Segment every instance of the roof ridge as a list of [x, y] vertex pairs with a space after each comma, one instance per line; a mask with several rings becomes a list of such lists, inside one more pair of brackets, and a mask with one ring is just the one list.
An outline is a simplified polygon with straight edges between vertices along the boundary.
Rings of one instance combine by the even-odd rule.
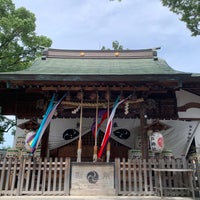
[[100, 59], [115, 58], [123, 58], [146, 59], [157, 59], [157, 50], [158, 48], [147, 49], [131, 50], [74, 50], [60, 49], [56, 49], [48, 48], [50, 49], [45, 49], [43, 53], [43, 59], [48, 58], [66, 58], [64, 59], [71, 58], [82, 58], [80, 59], [87, 58], [96, 58]]

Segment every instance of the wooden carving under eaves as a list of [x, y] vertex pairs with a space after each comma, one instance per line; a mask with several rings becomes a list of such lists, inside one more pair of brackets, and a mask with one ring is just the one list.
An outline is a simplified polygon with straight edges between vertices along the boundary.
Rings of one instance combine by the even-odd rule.
[[[79, 106], [80, 104], [80, 102], [64, 101], [62, 101], [61, 106], [62, 104], [65, 109], [65, 107], [68, 108], [74, 108]], [[82, 106], [84, 107], [82, 108], [96, 108], [97, 104], [95, 103], [91, 103], [83, 102]], [[133, 104], [140, 103], [144, 101], [144, 99], [142, 98], [138, 98], [140, 99], [131, 100], [127, 100], [126, 103]], [[107, 103], [98, 103], [98, 107], [101, 108], [105, 108], [107, 107]], [[112, 107], [114, 103], [115, 102], [110, 102], [110, 106]]]
[[148, 125], [144, 128], [146, 128], [148, 132], [148, 130], [154, 131], [152, 132], [166, 130], [170, 128], [169, 126], [163, 123], [158, 120], [153, 121], [150, 125]]
[[19, 128], [29, 130], [37, 130], [39, 127], [39, 123], [35, 120], [37, 119], [32, 119], [30, 120], [29, 120], [23, 123], [18, 125]]

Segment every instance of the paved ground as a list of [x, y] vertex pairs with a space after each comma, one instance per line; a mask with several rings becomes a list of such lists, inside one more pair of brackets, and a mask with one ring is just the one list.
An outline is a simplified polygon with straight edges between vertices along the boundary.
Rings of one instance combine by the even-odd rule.
[[[161, 198], [156, 196], [152, 197], [144, 196], [146, 197], [140, 196], [103, 196], [0, 196], [0, 200], [65, 200], [63, 199], [68, 200], [160, 200], [162, 199]], [[164, 197], [162, 200], [192, 200], [192, 198], [180, 197]]]

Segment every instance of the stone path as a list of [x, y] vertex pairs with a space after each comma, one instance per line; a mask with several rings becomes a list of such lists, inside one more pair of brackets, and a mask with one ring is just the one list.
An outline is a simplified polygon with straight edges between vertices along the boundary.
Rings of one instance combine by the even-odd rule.
[[[0, 200], [65, 200], [63, 199], [68, 200], [160, 200], [162, 199], [160, 197], [154, 196], [116, 196], [0, 196]], [[161, 200], [192, 200], [192, 198], [184, 197], [165, 197]]]

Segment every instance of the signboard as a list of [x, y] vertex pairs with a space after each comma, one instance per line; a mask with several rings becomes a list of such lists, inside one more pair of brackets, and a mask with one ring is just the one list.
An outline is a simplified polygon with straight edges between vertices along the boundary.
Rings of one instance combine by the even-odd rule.
[[72, 163], [71, 184], [70, 196], [71, 195], [113, 195], [115, 194], [114, 185], [114, 166], [113, 164], [91, 163]]

